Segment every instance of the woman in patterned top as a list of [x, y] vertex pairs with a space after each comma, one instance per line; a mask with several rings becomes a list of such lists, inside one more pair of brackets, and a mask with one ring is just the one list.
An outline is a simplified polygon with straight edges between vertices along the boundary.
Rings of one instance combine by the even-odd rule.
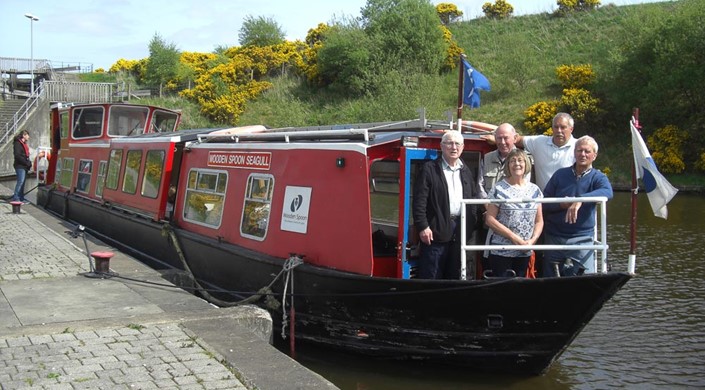
[[[502, 202], [487, 204], [486, 223], [490, 229], [490, 235], [489, 244], [494, 245], [534, 245], [542, 232], [544, 224], [541, 209], [541, 204], [534, 202]], [[489, 199], [501, 200], [516, 199], [536, 199], [544, 197], [538, 186], [528, 181], [526, 177], [530, 170], [529, 160], [526, 152], [520, 149], [513, 149], [507, 157], [504, 169], [504, 179], [497, 183], [488, 195]], [[527, 269], [531, 255], [531, 250], [504, 249], [492, 249], [489, 255], [488, 264], [493, 277], [514, 276], [526, 277]]]

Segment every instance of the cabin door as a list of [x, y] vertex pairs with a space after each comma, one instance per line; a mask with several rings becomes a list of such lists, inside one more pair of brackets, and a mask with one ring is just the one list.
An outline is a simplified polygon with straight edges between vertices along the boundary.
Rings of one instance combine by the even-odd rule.
[[415, 176], [419, 166], [426, 161], [438, 158], [440, 151], [433, 149], [426, 149], [402, 147], [401, 150], [400, 160], [401, 164], [400, 171], [401, 186], [400, 191], [400, 202], [399, 225], [398, 237], [402, 238], [399, 263], [400, 265], [399, 276], [405, 279], [414, 278], [416, 270], [416, 263], [419, 253], [419, 245], [418, 234], [413, 225], [412, 211], [413, 199], [413, 188]]

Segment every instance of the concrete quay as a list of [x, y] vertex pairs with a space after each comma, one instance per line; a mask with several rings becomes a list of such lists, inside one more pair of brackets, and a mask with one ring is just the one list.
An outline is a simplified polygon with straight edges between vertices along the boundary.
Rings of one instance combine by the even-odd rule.
[[[0, 389], [336, 389], [334, 385], [319, 375], [307, 369], [272, 346], [272, 322], [268, 312], [251, 305], [221, 309], [170, 284], [157, 271], [87, 235], [89, 251], [113, 251], [109, 269], [119, 277], [99, 278], [89, 272], [89, 260], [82, 237], [73, 238], [68, 234], [74, 227], [32, 205], [22, 205], [19, 213], [14, 213], [11, 205], [3, 200], [0, 204]], [[0, 183], [0, 196], [7, 197], [12, 192]]]

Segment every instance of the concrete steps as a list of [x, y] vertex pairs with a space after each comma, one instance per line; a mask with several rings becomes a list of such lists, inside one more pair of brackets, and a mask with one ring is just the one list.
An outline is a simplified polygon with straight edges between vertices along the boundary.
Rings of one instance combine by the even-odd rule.
[[13, 117], [27, 100], [21, 99], [11, 99], [9, 100], [0, 101], [0, 131], [4, 131], [5, 127], [7, 123], [12, 121]]

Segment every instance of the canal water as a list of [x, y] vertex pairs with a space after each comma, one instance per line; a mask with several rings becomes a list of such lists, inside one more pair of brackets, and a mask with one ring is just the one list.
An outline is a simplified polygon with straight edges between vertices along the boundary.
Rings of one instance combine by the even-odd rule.
[[[637, 251], [636, 275], [596, 316], [550, 369], [542, 376], [533, 377], [481, 374], [460, 369], [368, 359], [302, 346], [297, 346], [297, 360], [325, 377], [342, 389], [361, 390], [491, 389], [508, 388], [520, 389], [697, 388], [705, 389], [705, 233], [705, 196], [678, 194], [668, 206], [669, 218], [665, 220], [654, 217], [645, 194], [640, 194], [638, 206]], [[610, 257], [613, 270], [626, 271], [629, 248], [630, 193], [618, 193], [608, 204], [608, 214]]]

